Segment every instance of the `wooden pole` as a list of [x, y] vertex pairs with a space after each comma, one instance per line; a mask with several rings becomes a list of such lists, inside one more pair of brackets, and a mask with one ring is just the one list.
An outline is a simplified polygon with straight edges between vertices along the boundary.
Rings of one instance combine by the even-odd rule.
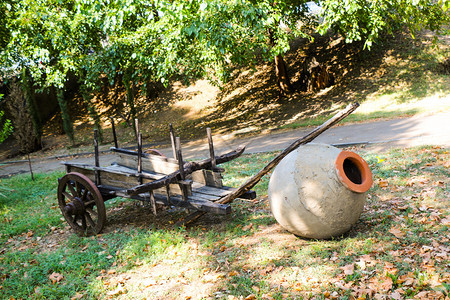
[[138, 138], [138, 136], [140, 132], [139, 126], [139, 122], [137, 118], [134, 120], [135, 124], [135, 134], [137, 140]]
[[177, 153], [176, 159], [178, 160], [179, 168], [179, 173], [182, 180], [184, 180], [185, 179], [184, 166], [182, 154], [181, 144], [180, 137], [176, 137], [176, 155]]
[[138, 164], [137, 168], [139, 174], [140, 173], [142, 172], [142, 134], [140, 133], [138, 133]]
[[177, 159], [177, 155], [175, 141], [175, 137], [173, 127], [171, 123], [169, 125], [170, 134], [171, 146], [172, 144], [173, 158], [176, 159]]
[[[95, 162], [95, 166], [98, 167], [100, 166], [99, 161], [99, 155], [98, 136], [98, 130], [96, 129], [94, 129], [94, 148]], [[96, 185], [100, 185], [100, 175], [98, 170], [96, 170], [95, 173], [95, 180]]]
[[[351, 104], [324, 123], [316, 128], [308, 134], [292, 143], [292, 144], [278, 155], [256, 174], [249, 179], [248, 179], [246, 183], [242, 185], [233, 192], [218, 200], [217, 203], [224, 204], [229, 203], [254, 187], [260, 180], [260, 179], [276, 166], [281, 160], [294, 150], [300, 146], [309, 143], [322, 133], [336, 124], [345, 118], [358, 108], [359, 104], [355, 102]], [[176, 224], [177, 226], [181, 226], [197, 219], [206, 213], [198, 211], [195, 212]]]
[[211, 160], [212, 169], [214, 170], [216, 168], [216, 164], [214, 148], [212, 136], [211, 128], [208, 127], [206, 130], [207, 130], [207, 135], [209, 147], [210, 154]]
[[34, 176], [31, 163], [30, 157], [29, 153], [27, 153], [29, 168], [31, 176], [32, 181], [34, 181]]
[[114, 119], [113, 117], [110, 117], [112, 128], [113, 137], [114, 143], [114, 147], [117, 148], [118, 148], [118, 144], [116, 132], [115, 126]]

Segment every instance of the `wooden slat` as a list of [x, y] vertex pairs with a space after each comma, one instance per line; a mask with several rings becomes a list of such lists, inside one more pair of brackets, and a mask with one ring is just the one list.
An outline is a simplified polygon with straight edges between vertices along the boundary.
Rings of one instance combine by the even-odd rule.
[[[114, 186], [123, 189], [128, 189], [136, 186], [140, 184], [138, 174], [135, 169], [128, 168], [123, 166], [113, 165], [106, 167], [97, 167], [90, 165], [74, 163], [64, 163], [69, 166], [70, 166], [71, 172], [77, 172], [85, 175], [94, 182], [95, 178], [95, 171], [98, 170], [103, 185]], [[182, 191], [180, 188], [179, 183], [186, 187], [187, 193], [190, 196], [192, 193], [191, 184], [187, 181], [179, 181], [178, 183], [170, 184], [170, 190], [173, 195], [182, 195]], [[142, 173], [142, 183], [145, 184], [164, 177], [165, 175], [148, 173]], [[162, 194], [167, 192], [165, 187], [154, 190]]]
[[[201, 211], [213, 213], [222, 215], [231, 213], [231, 206], [215, 203], [209, 200], [197, 199], [192, 196], [188, 196], [188, 201], [184, 201], [181, 196], [171, 196], [171, 205], [188, 209]], [[120, 190], [115, 187], [107, 186], [101, 185], [103, 186], [99, 186], [99, 190], [104, 194], [120, 197], [127, 197], [127, 195]], [[156, 203], [164, 205], [168, 205], [167, 198], [165, 195], [155, 193], [154, 195]], [[149, 201], [149, 195], [133, 195], [131, 198], [136, 200], [145, 201]]]
[[221, 188], [223, 186], [221, 173], [217, 172], [214, 172], [210, 170], [203, 169], [203, 170], [196, 171], [191, 174], [191, 179], [195, 182], [201, 183], [201, 184], [209, 186]]
[[[154, 172], [164, 174], [166, 175], [174, 172], [178, 170], [178, 163], [171, 162], [154, 158], [142, 157], [142, 170], [145, 172]], [[131, 168], [135, 168], [138, 164], [138, 156], [123, 154], [123, 153], [118, 154], [117, 164]]]

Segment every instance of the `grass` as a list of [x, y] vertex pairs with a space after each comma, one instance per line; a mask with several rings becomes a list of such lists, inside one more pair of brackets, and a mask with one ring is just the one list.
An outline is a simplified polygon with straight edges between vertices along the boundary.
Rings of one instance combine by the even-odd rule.
[[[234, 213], [227, 217], [205, 216], [192, 227], [175, 229], [170, 226], [180, 215], [161, 210], [158, 217], [151, 219], [146, 208], [137, 208], [129, 201], [117, 201], [109, 206], [108, 219], [118, 223], [109, 222], [104, 234], [93, 237], [77, 237], [61, 218], [55, 194], [57, 179], [62, 173], [36, 174], [36, 181], [25, 175], [0, 180], [2, 188], [11, 191], [0, 197], [0, 299], [32, 298], [37, 299], [226, 299], [294, 299], [315, 297], [320, 299], [373, 298], [384, 296], [390, 298], [444, 298], [449, 295], [449, 202], [450, 190], [448, 185], [450, 156], [449, 149], [434, 147], [422, 147], [375, 154], [358, 149], [373, 170], [375, 183], [368, 195], [368, 203], [358, 223], [344, 236], [328, 240], [310, 240], [296, 237], [282, 229], [271, 216], [266, 196], [268, 180], [264, 179], [255, 188], [260, 197], [255, 201], [236, 200], [233, 204]], [[268, 162], [277, 153], [263, 153], [244, 156], [224, 165], [226, 171], [225, 184], [238, 186]], [[140, 214], [146, 216], [139, 222]], [[120, 207], [125, 213], [120, 215]]]

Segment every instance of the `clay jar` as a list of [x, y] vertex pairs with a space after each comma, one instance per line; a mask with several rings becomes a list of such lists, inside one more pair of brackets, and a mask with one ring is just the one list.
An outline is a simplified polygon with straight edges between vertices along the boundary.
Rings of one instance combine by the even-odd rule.
[[270, 179], [268, 192], [271, 210], [278, 223], [292, 233], [299, 236], [308, 238], [323, 239], [341, 235], [346, 232], [354, 225], [361, 215], [366, 199], [366, 193], [372, 185], [372, 174], [368, 165], [359, 155], [350, 151], [343, 151], [330, 145], [310, 143], [300, 147], [285, 157], [274, 170]]

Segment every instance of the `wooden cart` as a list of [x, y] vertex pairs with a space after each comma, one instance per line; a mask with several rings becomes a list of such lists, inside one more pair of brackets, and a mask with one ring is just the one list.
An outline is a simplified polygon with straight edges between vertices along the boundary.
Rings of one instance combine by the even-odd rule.
[[[174, 140], [172, 126], [170, 129], [173, 151], [177, 159], [165, 157], [156, 150], [152, 150], [144, 152], [142, 148], [142, 138], [138, 131], [138, 151], [133, 151], [117, 147], [117, 141], [113, 127], [115, 147], [110, 148], [117, 156], [116, 162], [106, 167], [100, 167], [99, 160], [97, 137], [97, 131], [94, 132], [95, 164], [91, 165], [72, 162], [64, 162], [66, 169], [66, 175], [59, 179], [58, 189], [57, 193], [59, 206], [65, 219], [76, 232], [81, 235], [99, 234], [106, 224], [106, 211], [104, 202], [116, 197], [122, 197], [147, 202], [151, 206], [153, 214], [157, 215], [157, 205], [182, 207], [193, 211], [214, 213], [223, 215], [231, 213], [231, 204], [221, 204], [216, 202], [236, 189], [222, 185], [222, 177], [223, 169], [217, 167], [217, 165], [231, 160], [239, 156], [244, 152], [244, 147], [220, 156], [215, 156], [212, 141], [211, 130], [207, 131], [211, 157], [202, 161], [190, 162], [183, 162], [179, 137]], [[251, 191], [240, 196], [241, 198], [254, 199], [257, 195]]]
[[145, 201], [151, 204], [154, 214], [156, 214], [156, 204], [182, 207], [195, 211], [183, 219], [184, 224], [195, 220], [207, 212], [211, 212], [219, 214], [229, 214], [231, 210], [230, 203], [237, 198], [255, 199], [256, 195], [251, 189], [288, 154], [300, 146], [310, 142], [322, 133], [352, 113], [360, 104], [351, 102], [347, 107], [303, 137], [297, 140], [271, 160], [267, 165], [236, 189], [222, 186], [222, 174], [224, 170], [216, 166], [240, 156], [244, 152], [244, 148], [240, 148], [221, 156], [215, 156], [212, 140], [211, 130], [207, 129], [210, 154], [210, 158], [201, 161], [184, 163], [182, 156], [180, 138], [174, 138], [172, 127], [170, 125], [170, 135], [175, 159], [167, 158], [161, 155], [156, 150], [152, 150], [150, 154], [142, 152], [142, 138], [137, 128], [138, 151], [134, 151], [118, 148], [113, 122], [113, 131], [115, 147], [110, 149], [118, 155], [118, 162], [107, 167], [99, 167], [97, 135], [94, 131], [95, 159], [95, 165], [90, 165], [71, 163], [65, 163], [68, 173], [59, 180], [58, 191], [58, 198], [59, 206], [66, 220], [75, 231], [80, 234], [98, 234], [105, 225], [106, 217], [104, 201], [117, 197], [122, 197]]

